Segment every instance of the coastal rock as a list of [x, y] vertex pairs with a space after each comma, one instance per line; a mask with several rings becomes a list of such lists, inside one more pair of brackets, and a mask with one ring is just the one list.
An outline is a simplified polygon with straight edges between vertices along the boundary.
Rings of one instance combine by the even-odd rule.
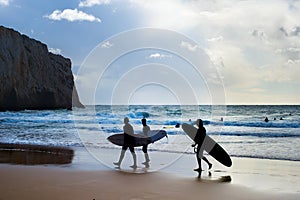
[[0, 110], [12, 110], [35, 109], [56, 109], [63, 108], [70, 109], [73, 107], [83, 107], [79, 100], [79, 98], [74, 84], [73, 75], [71, 69], [71, 60], [49, 52], [46, 45], [25, 35], [21, 35], [19, 32], [0, 26], [0, 106]]

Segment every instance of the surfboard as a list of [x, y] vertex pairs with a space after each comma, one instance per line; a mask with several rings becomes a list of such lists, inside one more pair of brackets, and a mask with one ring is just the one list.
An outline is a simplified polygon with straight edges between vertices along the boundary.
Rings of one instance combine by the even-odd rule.
[[[152, 130], [148, 132], [148, 137], [146, 137], [140, 134], [135, 134], [134, 137], [134, 147], [142, 146], [145, 145], [156, 142], [157, 141], [165, 137], [167, 137], [167, 134], [165, 130]], [[122, 133], [120, 134], [115, 134], [108, 137], [107, 139], [112, 143], [119, 146], [123, 146], [124, 144], [124, 134]]]
[[[210, 137], [207, 134], [202, 145], [203, 150], [204, 150], [215, 159], [219, 162], [225, 166], [230, 167], [232, 164], [231, 158], [230, 157], [226, 151], [215, 141]], [[182, 128], [187, 135], [188, 135], [193, 141], [195, 137], [197, 132], [197, 128], [189, 124], [184, 123], [182, 126]]]

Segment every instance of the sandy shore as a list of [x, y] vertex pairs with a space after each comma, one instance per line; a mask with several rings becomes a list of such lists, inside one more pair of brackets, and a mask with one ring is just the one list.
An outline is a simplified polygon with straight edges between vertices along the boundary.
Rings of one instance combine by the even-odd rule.
[[[150, 166], [149, 171], [139, 167], [135, 174], [127, 172], [136, 172], [126, 167], [131, 161], [129, 156], [124, 158], [130, 162], [124, 161], [124, 168], [126, 172], [114, 169], [112, 165], [110, 167], [99, 163], [99, 159], [89, 158], [85, 151], [75, 151], [75, 158], [72, 164], [60, 165], [40, 165], [32, 166], [0, 164], [0, 199], [41, 199], [48, 200], [59, 199], [86, 200], [108, 199], [223, 199], [237, 200], [244, 199], [254, 200], [261, 199], [300, 199], [299, 178], [300, 167], [299, 162], [278, 161], [238, 158], [233, 159], [234, 166], [229, 169], [225, 169], [215, 163], [210, 177], [207, 171], [203, 172], [202, 178], [198, 180], [196, 173], [191, 170], [195, 167], [195, 164], [193, 155], [185, 155], [181, 156], [174, 162], [163, 168], [149, 172], [157, 166], [160, 166], [165, 161], [164, 156], [170, 157], [169, 153], [151, 153], [153, 166]], [[114, 150], [108, 150], [110, 154], [111, 159], [118, 157], [118, 151]], [[231, 181], [221, 178], [230, 176]], [[139, 157], [141, 162], [142, 157]]]
[[251, 199], [255, 200], [260, 199], [299, 199], [300, 195], [296, 194], [273, 193], [253, 190], [245, 187], [223, 183], [213, 180], [199, 180], [195, 178], [186, 178], [175, 176], [165, 173], [154, 173], [138, 174], [115, 171], [89, 171], [71, 170], [59, 168], [47, 167], [10, 166], [6, 165], [0, 165], [1, 182], [0, 185], [1, 190], [0, 199], [42, 199], [46, 200], [61, 199], [70, 199], [74, 200], [93, 199], [228, 199], [232, 200]]

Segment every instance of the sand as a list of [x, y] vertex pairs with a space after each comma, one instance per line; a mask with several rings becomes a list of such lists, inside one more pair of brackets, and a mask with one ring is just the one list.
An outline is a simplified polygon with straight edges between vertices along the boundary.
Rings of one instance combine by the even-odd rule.
[[[141, 199], [218, 199], [240, 200], [245, 199], [251, 200], [264, 199], [300, 199], [299, 174], [300, 171], [299, 162], [265, 160], [242, 158], [233, 158], [234, 166], [230, 169], [223, 168], [215, 163], [210, 177], [208, 171], [204, 171], [200, 179], [197, 178], [197, 174], [192, 170], [195, 166], [193, 155], [184, 155], [171, 164], [158, 170], [150, 170], [162, 164], [165, 156], [171, 157], [168, 153], [162, 153], [150, 154], [154, 166], [148, 169], [140, 168], [135, 171], [127, 167], [130, 162], [130, 153], [126, 158], [128, 162], [124, 161], [124, 168], [127, 172], [120, 170], [114, 169], [113, 165], [107, 166], [99, 163], [97, 159], [89, 158], [85, 151], [79, 151], [77, 150], [72, 164], [58, 165], [24, 165], [0, 164], [0, 200], [27, 199], [39, 199], [48, 200], [59, 199], [81, 200], [114, 199], [130, 199], [134, 200]], [[111, 153], [110, 157], [118, 157], [116, 150], [106, 150]]]

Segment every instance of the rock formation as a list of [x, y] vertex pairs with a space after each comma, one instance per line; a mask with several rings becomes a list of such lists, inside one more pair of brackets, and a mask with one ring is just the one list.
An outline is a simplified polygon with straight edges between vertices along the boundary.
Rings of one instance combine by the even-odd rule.
[[79, 100], [79, 98], [74, 84], [73, 75], [71, 69], [71, 60], [49, 52], [46, 45], [36, 40], [32, 39], [13, 30], [0, 26], [0, 111], [9, 110], [38, 109], [57, 109], [62, 108], [71, 109], [73, 106], [78, 107], [83, 107]]

